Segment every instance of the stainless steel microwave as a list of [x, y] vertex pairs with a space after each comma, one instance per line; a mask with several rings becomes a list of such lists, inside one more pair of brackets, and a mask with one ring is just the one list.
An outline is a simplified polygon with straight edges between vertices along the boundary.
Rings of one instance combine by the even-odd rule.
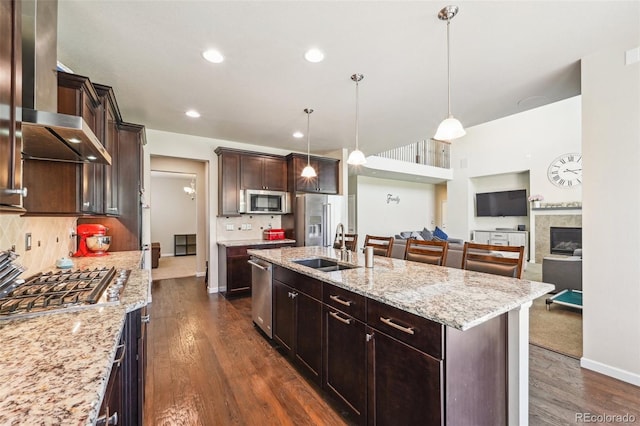
[[259, 190], [242, 190], [240, 193], [240, 201], [239, 212], [250, 214], [286, 214], [291, 213], [291, 207], [290, 196], [288, 192]]

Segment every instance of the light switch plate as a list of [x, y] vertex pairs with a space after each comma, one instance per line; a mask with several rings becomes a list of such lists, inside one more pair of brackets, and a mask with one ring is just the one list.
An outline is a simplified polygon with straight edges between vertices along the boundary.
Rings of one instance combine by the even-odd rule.
[[234, 229], [234, 225], [232, 224], [226, 224], [225, 227], [226, 225], [226, 230], [229, 231], [233, 231]]
[[27, 251], [31, 250], [32, 241], [32, 237], [31, 233], [26, 233], [25, 236], [25, 251]]

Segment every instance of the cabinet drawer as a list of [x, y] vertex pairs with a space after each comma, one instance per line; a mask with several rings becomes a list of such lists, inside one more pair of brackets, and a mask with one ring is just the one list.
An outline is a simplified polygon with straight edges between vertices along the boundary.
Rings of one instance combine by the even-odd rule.
[[498, 233], [492, 232], [491, 235], [491, 239], [494, 240], [499, 240], [508, 241], [508, 234], [506, 233]]
[[367, 317], [366, 321], [368, 325], [436, 358], [443, 359], [443, 326], [437, 323], [421, 317], [384, 304], [368, 298], [366, 305]]
[[254, 247], [242, 246], [239, 246], [235, 247], [228, 247], [226, 248], [226, 252], [227, 256], [245, 256], [247, 255], [247, 251], [249, 248], [253, 248]]
[[322, 282], [318, 280], [282, 267], [274, 266], [273, 275], [274, 279], [276, 279], [318, 300], [322, 300]]
[[365, 321], [366, 312], [365, 307], [366, 298], [363, 296], [325, 282], [324, 284], [323, 299], [324, 303], [353, 317], [361, 321]]

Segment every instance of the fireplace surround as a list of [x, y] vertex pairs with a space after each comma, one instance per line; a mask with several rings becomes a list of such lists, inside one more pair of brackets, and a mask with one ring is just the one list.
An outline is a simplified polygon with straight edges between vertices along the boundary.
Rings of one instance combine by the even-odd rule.
[[575, 249], [582, 249], [582, 228], [578, 227], [562, 227], [550, 226], [550, 253], [553, 254], [572, 255]]

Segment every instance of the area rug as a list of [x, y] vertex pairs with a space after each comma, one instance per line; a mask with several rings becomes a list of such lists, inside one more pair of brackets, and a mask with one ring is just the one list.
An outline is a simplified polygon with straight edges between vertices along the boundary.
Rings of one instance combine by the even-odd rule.
[[555, 304], [551, 305], [547, 312], [545, 300], [552, 295], [545, 295], [534, 300], [530, 312], [530, 343], [540, 347], [578, 359], [582, 358], [582, 314], [579, 310]]

